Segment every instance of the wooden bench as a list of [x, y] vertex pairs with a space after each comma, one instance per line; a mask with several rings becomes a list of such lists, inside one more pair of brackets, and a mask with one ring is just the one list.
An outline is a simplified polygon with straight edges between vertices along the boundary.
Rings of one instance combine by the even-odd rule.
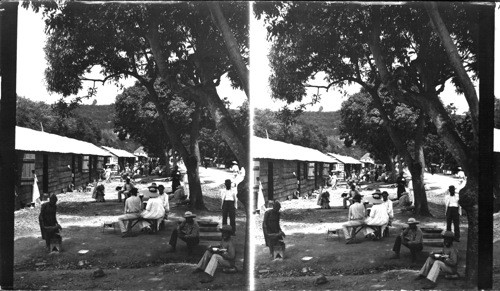
[[389, 226], [386, 226], [384, 234], [381, 233], [382, 226], [374, 225], [370, 225], [364, 224], [362, 225], [353, 227], [353, 233], [352, 237], [354, 238], [361, 230], [368, 227], [375, 231], [376, 238], [389, 237]]

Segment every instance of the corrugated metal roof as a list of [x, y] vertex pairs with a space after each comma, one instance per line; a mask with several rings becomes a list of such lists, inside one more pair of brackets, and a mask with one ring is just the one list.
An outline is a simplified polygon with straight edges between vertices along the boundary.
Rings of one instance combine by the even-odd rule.
[[135, 156], [131, 153], [124, 150], [114, 148], [105, 146], [103, 146], [101, 147], [108, 151], [112, 154], [118, 157], [131, 158], [135, 158]]
[[338, 155], [340, 154], [326, 153], [329, 155], [337, 159], [341, 162], [345, 164], [361, 164], [361, 162], [360, 161], [348, 156]]
[[374, 160], [371, 157], [370, 153], [366, 153], [360, 160], [361, 162], [366, 163], [370, 163], [374, 164]]
[[16, 126], [16, 132], [15, 149], [23, 151], [36, 152], [67, 153], [100, 156], [111, 156], [109, 153], [97, 146], [91, 143], [54, 134], [38, 131], [32, 129]]
[[337, 163], [338, 161], [331, 157], [317, 150], [274, 140], [257, 137], [252, 137], [251, 142], [251, 151], [253, 159], [265, 159], [288, 160], [307, 161], [314, 162]]
[[144, 150], [144, 148], [145, 147], [141, 146], [135, 150], [133, 154], [136, 156], [148, 157], [147, 153]]

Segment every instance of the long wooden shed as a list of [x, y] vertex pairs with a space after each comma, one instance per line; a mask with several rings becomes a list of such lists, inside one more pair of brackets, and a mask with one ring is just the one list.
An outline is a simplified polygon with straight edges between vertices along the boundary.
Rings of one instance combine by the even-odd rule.
[[16, 134], [15, 143], [17, 167], [16, 195], [16, 208], [22, 207], [32, 201], [32, 195], [35, 173], [37, 177], [39, 190], [43, 199], [44, 193], [48, 195], [54, 193], [66, 192], [69, 188], [74, 188], [83, 187], [94, 180], [99, 178], [99, 173], [103, 168], [105, 160], [110, 154], [94, 144], [66, 137], [16, 126]]

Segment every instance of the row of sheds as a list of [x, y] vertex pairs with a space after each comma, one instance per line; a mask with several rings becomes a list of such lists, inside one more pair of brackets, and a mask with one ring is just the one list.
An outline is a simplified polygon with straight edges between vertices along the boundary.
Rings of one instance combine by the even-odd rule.
[[[300, 194], [311, 193], [316, 189], [324, 185], [330, 170], [337, 171], [337, 175], [341, 180], [345, 178], [345, 173], [349, 173], [353, 170], [360, 171], [363, 163], [351, 157], [330, 153], [326, 154], [314, 149], [264, 138], [252, 137], [251, 144], [251, 153], [254, 165], [253, 168], [255, 178], [259, 178], [264, 196], [266, 201], [273, 200], [283, 200], [291, 198], [297, 190]], [[256, 179], [254, 189], [258, 189], [258, 182]]]
[[16, 209], [32, 202], [36, 197], [32, 197], [33, 185], [36, 180], [41, 193], [49, 194], [65, 192], [70, 188], [84, 187], [94, 180], [98, 178], [105, 165], [115, 159], [117, 163], [135, 159], [133, 155], [125, 151], [107, 147], [100, 147], [88, 142], [26, 128], [16, 126], [15, 148], [16, 152]]

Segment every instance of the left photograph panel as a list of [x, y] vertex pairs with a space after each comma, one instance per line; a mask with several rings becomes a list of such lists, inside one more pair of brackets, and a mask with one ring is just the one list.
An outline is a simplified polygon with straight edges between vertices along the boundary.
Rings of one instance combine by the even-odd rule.
[[[9, 97], [3, 87], [7, 84], [6, 58], [16, 58], [16, 54], [2, 50], [2, 85], [0, 131], [15, 130], [15, 145], [9, 166], [0, 159], [0, 173], [13, 172], [12, 186], [2, 190], [3, 202], [14, 206], [4, 221], [14, 221], [0, 226], [1, 288], [76, 290], [86, 289], [249, 290], [250, 237], [247, 217], [251, 208], [248, 189], [249, 157], [249, 2], [114, 2], [110, 3], [72, 2], [17, 3], [17, 27], [10, 25], [8, 33], [17, 35], [16, 93]], [[16, 116], [7, 113], [9, 101], [15, 108]], [[9, 144], [1, 144], [2, 156], [9, 151]], [[1, 33], [2, 49], [7, 34], [5, 29]], [[1, 18], [14, 10], [6, 9]]]

